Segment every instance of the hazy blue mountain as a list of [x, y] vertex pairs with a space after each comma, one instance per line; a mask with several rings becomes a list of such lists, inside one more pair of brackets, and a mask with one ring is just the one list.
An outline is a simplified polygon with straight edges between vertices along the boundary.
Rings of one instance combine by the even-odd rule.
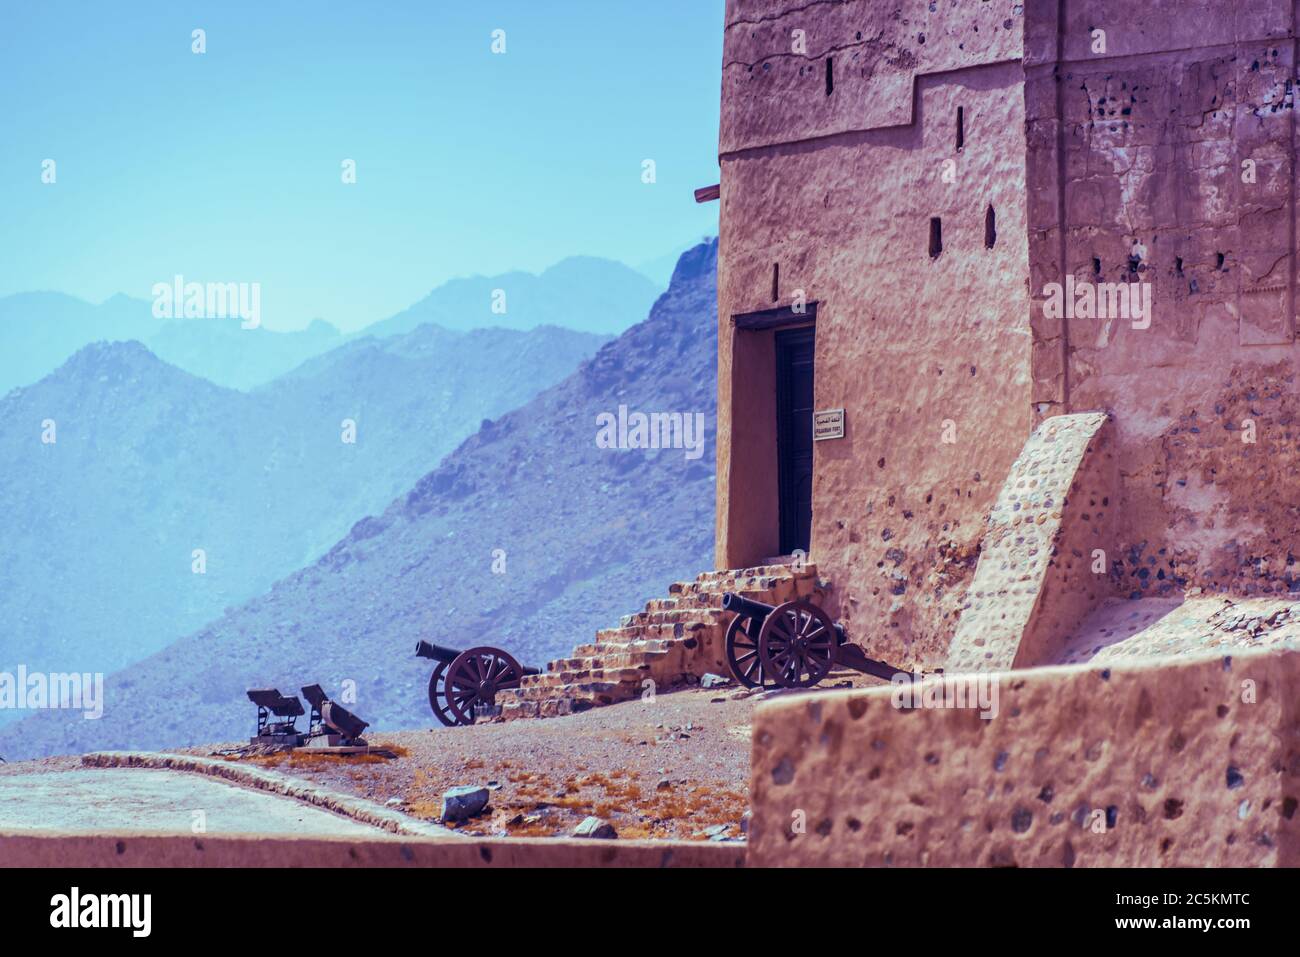
[[304, 330], [285, 332], [268, 330], [264, 327], [244, 329], [239, 319], [190, 319], [162, 321], [157, 331], [146, 340], [148, 347], [160, 358], [182, 369], [228, 387], [245, 390], [261, 385], [294, 368], [304, 361], [339, 345], [343, 340], [341, 333], [332, 325], [320, 319], [314, 320]]
[[360, 453], [352, 471], [320, 471], [315, 479], [334, 501], [335, 532], [320, 526], [312, 538], [311, 559], [333, 544], [354, 521], [383, 507], [487, 420], [519, 406], [568, 374], [609, 338], [548, 326], [525, 331], [498, 329], [456, 332], [425, 324], [408, 333], [379, 339], [362, 337], [310, 361], [251, 394], [256, 403], [286, 423], [315, 421], [332, 409], [332, 430], [304, 435], [303, 462], [329, 461], [338, 453], [341, 420], [352, 417], [358, 424]]
[[231, 388], [246, 389], [268, 381], [343, 341], [340, 333], [331, 325], [318, 319], [302, 331], [280, 332], [264, 328], [242, 329], [240, 319], [158, 319], [152, 314], [152, 302], [119, 294], [98, 305], [59, 293], [33, 292], [0, 298], [0, 395], [17, 386], [30, 385], [57, 368], [75, 352], [93, 342], [141, 341], [156, 355], [179, 368]]
[[[138, 660], [268, 587], [273, 581], [318, 557], [361, 517], [382, 508], [489, 418], [518, 406], [565, 376], [602, 344], [601, 337], [548, 327], [526, 332], [499, 330], [457, 334], [426, 325], [402, 337], [356, 340], [250, 394], [221, 387], [164, 363], [138, 342], [87, 345], [41, 382], [0, 398], [0, 505], [9, 517], [0, 530], [0, 669], [109, 671]], [[192, 572], [194, 549], [206, 553], [206, 573]], [[355, 422], [356, 442], [344, 442], [344, 420]], [[46, 420], [54, 422], [54, 444], [42, 443]]]
[[[254, 716], [244, 690], [269, 684], [292, 690], [315, 680], [334, 690], [344, 678], [358, 682], [357, 712], [379, 729], [433, 725], [426, 698], [427, 662], [411, 656], [417, 637], [455, 646], [500, 644], [531, 664], [561, 654], [665, 591], [666, 584], [712, 565], [716, 367], [716, 240], [683, 254], [668, 291], [656, 301], [647, 319], [604, 346], [568, 378], [480, 429], [378, 514], [360, 520], [322, 557], [164, 650], [108, 679], [105, 717], [90, 722], [68, 712], [46, 711], [0, 731], [0, 752], [10, 757], [116, 747], [159, 747], [247, 737]], [[707, 427], [701, 456], [691, 459], [683, 449], [647, 450], [597, 448], [597, 416], [622, 405], [633, 411], [703, 413]], [[504, 573], [494, 572], [494, 559], [504, 557]]]
[[[448, 281], [410, 308], [347, 337], [319, 318], [300, 331], [280, 332], [263, 326], [244, 330], [239, 319], [158, 319], [152, 315], [152, 302], [117, 294], [98, 306], [61, 293], [31, 292], [0, 298], [0, 396], [13, 387], [30, 385], [59, 366], [76, 351], [93, 342], [137, 340], [172, 365], [226, 387], [245, 390], [260, 386], [354, 337], [380, 338], [407, 333], [428, 322], [459, 331], [499, 328], [525, 330], [551, 325], [586, 333], [613, 335], [642, 319], [663, 285], [616, 261], [593, 257], [575, 257], [563, 260], [539, 275], [523, 272]], [[493, 312], [494, 290], [503, 290], [505, 312]]]
[[[444, 283], [410, 308], [366, 328], [364, 333], [378, 337], [406, 331], [429, 321], [450, 329], [476, 329], [490, 326], [523, 329], [550, 324], [592, 333], [617, 334], [640, 321], [663, 288], [636, 270], [611, 260], [594, 257], [570, 257], [536, 275], [524, 272], [512, 272], [490, 277], [459, 278]], [[503, 291], [505, 312], [493, 312], [495, 291]]]
[[158, 320], [152, 317], [149, 303], [118, 295], [97, 306], [71, 296], [53, 292], [27, 292], [0, 298], [0, 395], [16, 386], [31, 384], [50, 372], [80, 348], [95, 340], [120, 341], [145, 338], [158, 331]]

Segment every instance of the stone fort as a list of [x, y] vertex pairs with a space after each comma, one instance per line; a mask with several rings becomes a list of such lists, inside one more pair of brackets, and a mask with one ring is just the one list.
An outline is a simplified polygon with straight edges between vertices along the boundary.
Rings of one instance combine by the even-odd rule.
[[[723, 590], [774, 602], [802, 596], [820, 603], [870, 655], [916, 671], [1001, 676], [1001, 718], [987, 721], [969, 710], [899, 710], [884, 687], [780, 698], [755, 712], [751, 863], [1210, 864], [1300, 863], [1295, 816], [1300, 786], [1300, 721], [1295, 693], [1300, 635], [1300, 413], [1295, 326], [1297, 4], [1270, 0], [1241, 4], [1188, 0], [1144, 6], [1101, 0], [728, 0], [723, 31], [719, 183], [696, 197], [720, 202], [716, 565], [529, 680], [504, 707], [507, 717], [564, 713], [637, 695], [643, 682], [722, 672]], [[811, 820], [808, 833], [790, 831], [792, 807]]]

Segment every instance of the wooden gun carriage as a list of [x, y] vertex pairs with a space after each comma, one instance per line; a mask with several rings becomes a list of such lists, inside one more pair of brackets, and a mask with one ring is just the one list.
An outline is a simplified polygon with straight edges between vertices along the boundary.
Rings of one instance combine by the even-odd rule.
[[774, 606], [729, 592], [723, 595], [722, 608], [736, 614], [728, 626], [725, 639], [726, 658], [732, 674], [739, 683], [751, 688], [810, 687], [824, 679], [835, 664], [887, 680], [899, 675], [915, 678], [913, 674], [867, 656], [859, 646], [847, 641], [843, 626], [831, 620], [824, 610], [802, 598]]
[[523, 676], [541, 673], [539, 669], [523, 666], [506, 651], [488, 646], [477, 646], [462, 652], [422, 640], [417, 643], [416, 655], [438, 662], [429, 682], [428, 695], [432, 711], [443, 725], [452, 726], [473, 724], [480, 713], [491, 713], [495, 708], [495, 696], [498, 691], [519, 688]]

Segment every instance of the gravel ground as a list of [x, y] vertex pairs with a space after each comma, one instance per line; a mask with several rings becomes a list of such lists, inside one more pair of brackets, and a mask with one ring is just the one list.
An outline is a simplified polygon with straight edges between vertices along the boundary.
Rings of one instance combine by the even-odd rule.
[[[732, 685], [711, 689], [691, 688], [560, 718], [483, 723], [473, 726], [370, 734], [369, 743], [391, 749], [397, 757], [320, 755], [302, 751], [228, 758], [267, 767], [382, 804], [395, 800], [406, 813], [429, 821], [438, 819], [443, 791], [462, 785], [486, 786], [492, 791], [488, 810], [457, 828], [468, 834], [523, 836], [567, 836], [589, 814], [611, 821], [621, 838], [743, 840], [742, 818], [747, 809], [752, 708], [775, 692], [753, 693]], [[60, 757], [0, 766], [0, 775], [80, 767], [79, 757]], [[835, 673], [817, 690], [774, 694], [814, 694], [837, 687], [880, 684], [874, 679]], [[207, 756], [248, 743], [244, 740], [171, 751]]]
[[[755, 698], [733, 687], [710, 690], [694, 689], [658, 695], [653, 702], [634, 701], [560, 718], [483, 723], [476, 726], [373, 734], [369, 742], [394, 749], [397, 759], [286, 753], [242, 759], [382, 803], [399, 798], [406, 813], [433, 821], [440, 813], [442, 792], [458, 785], [481, 785], [492, 789], [488, 811], [458, 828], [464, 832], [483, 835], [554, 836], [569, 834], [589, 814], [611, 821], [622, 838], [706, 839], [716, 835], [740, 839], [740, 821], [748, 806], [750, 718]], [[212, 754], [214, 747], [187, 749], [193, 754]]]

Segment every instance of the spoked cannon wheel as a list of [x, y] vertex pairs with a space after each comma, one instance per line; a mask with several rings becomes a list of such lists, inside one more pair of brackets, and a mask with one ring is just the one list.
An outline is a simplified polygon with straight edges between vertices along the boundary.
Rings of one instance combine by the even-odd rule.
[[444, 690], [448, 711], [456, 724], [469, 725], [475, 722], [475, 705], [482, 703], [494, 706], [497, 691], [519, 686], [524, 670], [514, 658], [502, 650], [480, 645], [465, 651], [452, 661], [447, 669]]
[[445, 676], [448, 664], [439, 662], [430, 678], [428, 689], [429, 701], [434, 714], [443, 725], [453, 727], [456, 723], [449, 710], [445, 693]]
[[829, 673], [834, 662], [839, 639], [830, 617], [820, 608], [804, 599], [779, 604], [767, 617], [759, 633], [758, 653], [764, 675], [783, 687], [809, 687], [818, 683]]
[[776, 682], [764, 671], [760, 655], [757, 633], [749, 627], [752, 620], [738, 615], [728, 625], [725, 637], [725, 652], [728, 665], [732, 675], [741, 685], [751, 688], [768, 688], [777, 687]]

